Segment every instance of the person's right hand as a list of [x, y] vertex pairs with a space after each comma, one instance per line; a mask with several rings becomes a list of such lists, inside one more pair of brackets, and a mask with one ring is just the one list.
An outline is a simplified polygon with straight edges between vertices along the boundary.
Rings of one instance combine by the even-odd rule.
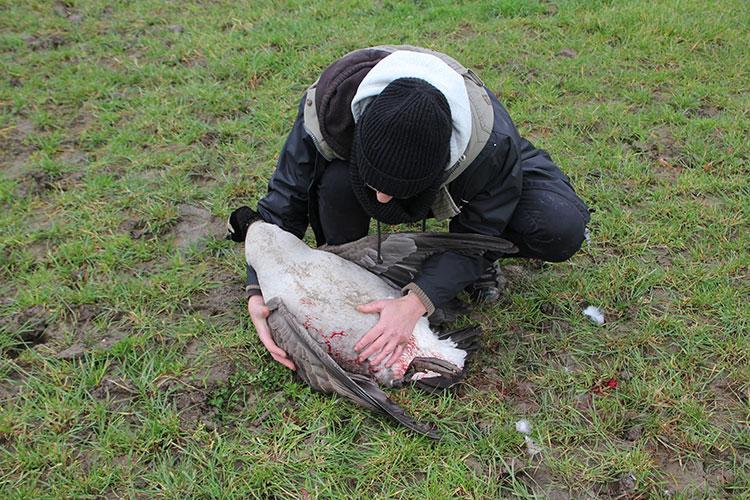
[[269, 326], [266, 320], [270, 313], [265, 303], [262, 295], [253, 295], [248, 300], [248, 311], [260, 339], [275, 360], [292, 370], [297, 370], [293, 362], [281, 348], [276, 345], [272, 338]]

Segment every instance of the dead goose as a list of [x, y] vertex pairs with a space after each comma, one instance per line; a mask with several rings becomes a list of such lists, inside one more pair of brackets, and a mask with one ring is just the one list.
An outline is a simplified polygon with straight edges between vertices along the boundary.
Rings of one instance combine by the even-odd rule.
[[359, 364], [354, 346], [377, 322], [377, 316], [356, 311], [357, 305], [400, 295], [400, 286], [410, 281], [422, 261], [436, 252], [448, 250], [473, 254], [491, 250], [512, 254], [516, 249], [506, 240], [481, 235], [429, 233], [397, 233], [387, 236], [380, 247], [382, 258], [378, 257], [378, 242], [369, 237], [347, 244], [320, 250], [311, 248], [295, 236], [272, 224], [266, 223], [247, 206], [232, 212], [228, 223], [229, 237], [236, 241], [244, 241], [247, 262], [254, 267], [271, 313], [268, 322], [274, 340], [292, 359], [301, 378], [315, 390], [342, 395], [356, 403], [389, 416], [409, 428], [432, 438], [438, 438], [438, 433], [427, 425], [416, 422], [386, 396], [376, 383], [391, 387], [417, 381], [423, 388], [448, 387], [462, 380], [467, 356], [473, 348], [480, 329], [472, 326], [440, 336], [430, 329], [426, 318], [421, 318], [415, 328], [412, 339], [397, 362], [387, 369], [384, 361], [374, 367], [366, 360]]

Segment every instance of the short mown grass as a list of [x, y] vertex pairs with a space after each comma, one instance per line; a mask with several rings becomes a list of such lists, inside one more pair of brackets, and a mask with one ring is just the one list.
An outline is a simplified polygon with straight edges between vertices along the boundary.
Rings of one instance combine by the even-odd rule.
[[[750, 489], [750, 183], [750, 61], [747, 6], [744, 2], [515, 0], [488, 2], [314, 2], [0, 1], [0, 489], [5, 497], [157, 496], [210, 497], [397, 496], [401, 497], [596, 496], [744, 496]], [[463, 389], [435, 397], [407, 388], [391, 396], [420, 419], [437, 423], [445, 437], [435, 444], [339, 398], [314, 393], [269, 357], [256, 337], [244, 307], [242, 250], [218, 237], [230, 210], [261, 198], [302, 93], [328, 63], [355, 48], [384, 43], [421, 45], [446, 52], [475, 70], [507, 107], [523, 134], [551, 153], [592, 209], [591, 242], [569, 262], [551, 265], [517, 261], [504, 262], [509, 287], [503, 303], [475, 311], [485, 330], [483, 348]], [[514, 422], [528, 418], [539, 453], [531, 458]], [[603, 309], [607, 323], [598, 327], [580, 313], [589, 304]]]

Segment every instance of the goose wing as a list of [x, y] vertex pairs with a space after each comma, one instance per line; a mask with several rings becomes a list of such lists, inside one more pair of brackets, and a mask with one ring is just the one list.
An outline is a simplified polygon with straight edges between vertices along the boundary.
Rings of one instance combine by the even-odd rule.
[[320, 249], [339, 255], [386, 279], [399, 288], [409, 283], [414, 277], [425, 260], [435, 254], [448, 251], [464, 255], [478, 256], [490, 251], [506, 254], [514, 254], [519, 250], [509, 241], [502, 238], [470, 233], [401, 232], [384, 235], [381, 239], [381, 261], [378, 261], [378, 235], [370, 235], [355, 241], [339, 245], [322, 245]]
[[386, 415], [410, 429], [433, 439], [439, 439], [440, 435], [437, 431], [426, 424], [417, 422], [395, 403], [372, 381], [363, 376], [347, 372], [340, 367], [316, 341], [279, 298], [273, 298], [266, 303], [271, 313], [267, 320], [275, 342], [291, 356], [300, 378], [317, 391], [327, 393], [335, 393], [345, 397], [355, 403], [369, 409]]

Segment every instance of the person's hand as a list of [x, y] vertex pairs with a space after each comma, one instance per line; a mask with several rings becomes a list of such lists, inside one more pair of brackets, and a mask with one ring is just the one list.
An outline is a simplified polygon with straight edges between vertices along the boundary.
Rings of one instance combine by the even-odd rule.
[[377, 367], [384, 359], [388, 359], [384, 367], [390, 367], [400, 358], [405, 346], [412, 337], [414, 328], [418, 320], [426, 311], [424, 305], [416, 295], [410, 293], [405, 296], [397, 299], [385, 299], [358, 306], [357, 310], [364, 313], [380, 313], [380, 318], [377, 324], [359, 340], [355, 346], [355, 351], [359, 352], [358, 359], [360, 363], [377, 353], [375, 357], [370, 360], [371, 366]]
[[269, 326], [266, 320], [270, 313], [265, 303], [262, 295], [253, 295], [248, 300], [248, 311], [259, 337], [261, 341], [274, 359], [288, 368], [292, 370], [297, 370], [293, 362], [281, 348], [276, 345], [272, 338]]

